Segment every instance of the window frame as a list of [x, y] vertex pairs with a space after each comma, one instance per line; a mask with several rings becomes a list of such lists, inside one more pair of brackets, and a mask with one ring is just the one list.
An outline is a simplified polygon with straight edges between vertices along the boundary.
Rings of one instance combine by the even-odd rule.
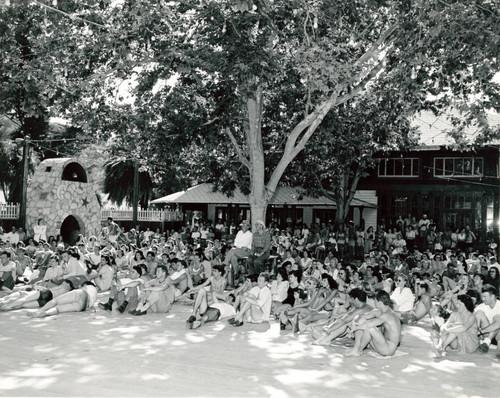
[[[480, 178], [484, 176], [484, 158], [475, 156], [463, 157], [454, 157], [450, 156], [444, 157], [440, 156], [433, 159], [433, 176], [439, 178]], [[457, 164], [462, 164], [463, 168], [468, 160], [472, 162], [471, 166], [472, 174], [464, 174], [464, 171], [460, 172], [457, 171]], [[453, 169], [451, 174], [446, 166], [447, 160], [448, 162], [453, 161]], [[475, 174], [476, 165], [481, 164], [481, 174]], [[442, 165], [438, 167], [437, 163]]]
[[[390, 158], [380, 158], [380, 159], [377, 169], [377, 176], [380, 178], [420, 178], [420, 157], [392, 157]], [[395, 162], [392, 166], [392, 170], [401, 169], [401, 174], [387, 174], [388, 166], [389, 161], [400, 161], [402, 166], [397, 166]], [[405, 174], [405, 162], [410, 161], [409, 169], [411, 174]], [[414, 170], [416, 170], [418, 174], [413, 174]], [[381, 173], [383, 167], [384, 169], [384, 174]]]

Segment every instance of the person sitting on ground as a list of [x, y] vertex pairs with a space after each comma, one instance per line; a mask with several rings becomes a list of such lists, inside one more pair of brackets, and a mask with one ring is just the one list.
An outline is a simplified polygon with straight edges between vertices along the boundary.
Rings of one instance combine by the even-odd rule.
[[167, 280], [167, 282], [174, 286], [175, 290], [175, 298], [177, 299], [182, 296], [185, 292], [193, 287], [192, 280], [189, 276], [187, 269], [187, 263], [183, 260], [179, 260], [175, 258], [170, 262], [171, 264], [170, 270], [174, 272], [169, 273]]
[[441, 305], [445, 308], [447, 308], [450, 313], [457, 309], [458, 302], [457, 299], [458, 295], [466, 294], [467, 290], [473, 287], [473, 282], [466, 273], [462, 273], [459, 277], [459, 279], [454, 287], [445, 292], [442, 296], [441, 301]]
[[482, 294], [482, 299], [483, 303], [476, 307], [475, 313], [478, 320], [480, 334], [484, 337], [479, 347], [479, 350], [484, 353], [488, 352], [491, 342], [496, 339], [498, 348], [497, 359], [500, 359], [500, 346], [499, 342], [500, 336], [500, 300], [497, 299], [497, 291], [492, 285], [485, 285]]
[[265, 266], [268, 259], [270, 255], [271, 243], [271, 236], [268, 230], [267, 230], [264, 221], [258, 220], [254, 222], [255, 230], [252, 236], [252, 241], [251, 252], [247, 260], [247, 265], [249, 274], [253, 274], [258, 273], [264, 271]]
[[457, 298], [457, 310], [453, 312], [446, 323], [441, 327], [440, 334], [440, 341], [434, 346], [438, 357], [444, 356], [446, 348], [449, 346], [454, 349], [459, 353], [471, 353], [476, 351], [479, 345], [477, 319], [474, 314], [474, 305], [472, 300], [468, 295], [460, 294]]
[[158, 266], [158, 261], [157, 263], [155, 252], [152, 250], [148, 250], [146, 254], [146, 256], [145, 263], [148, 268], [150, 273], [155, 274], [156, 274], [156, 270]]
[[379, 354], [383, 356], [390, 356], [395, 353], [400, 343], [401, 337], [401, 323], [398, 315], [392, 309], [393, 304], [389, 294], [382, 290], [375, 295], [375, 304], [377, 311], [375, 310], [365, 314], [359, 318], [354, 318], [350, 327], [355, 337], [355, 343], [353, 348], [345, 354], [348, 356], [360, 356], [363, 350], [369, 345]]
[[97, 271], [93, 271], [88, 277], [89, 280], [93, 280], [94, 283], [97, 287], [99, 292], [107, 291], [110, 289], [115, 273], [111, 265], [111, 258], [107, 255], [102, 255], [101, 257], [100, 264]]
[[46, 288], [42, 286], [38, 286], [31, 290], [22, 290], [14, 292], [0, 300], [0, 311], [6, 311], [24, 308], [35, 308], [42, 307], [54, 298], [58, 297], [74, 289], [73, 284], [70, 280], [65, 280], [58, 286], [54, 286], [50, 288]]
[[294, 305], [294, 307], [285, 311], [280, 314], [280, 324], [288, 325], [290, 322], [292, 325], [292, 329], [294, 333], [299, 331], [299, 327], [298, 323], [300, 319], [307, 317], [311, 314], [311, 309], [316, 307], [323, 301], [320, 292], [320, 284], [318, 280], [314, 278], [308, 278], [305, 282], [308, 299], [301, 303]]
[[167, 267], [162, 265], [162, 266], [157, 267], [156, 276], [157, 277], [145, 283], [142, 289], [140, 302], [136, 309], [131, 312], [132, 315], [138, 316], [145, 315], [149, 310], [153, 313], [167, 313], [171, 310], [175, 297], [175, 291], [173, 286], [167, 281], [168, 273]]
[[493, 266], [491, 266], [488, 271], [488, 274], [486, 278], [486, 284], [488, 284], [494, 287], [497, 291], [498, 292], [500, 288], [500, 272], [498, 268]]
[[86, 268], [80, 260], [80, 254], [76, 248], [70, 247], [67, 251], [63, 251], [61, 255], [62, 255], [62, 264], [64, 271], [63, 277], [66, 278], [73, 276], [83, 276], [87, 274]]
[[439, 297], [441, 293], [442, 288], [440, 284], [439, 284], [441, 279], [440, 275], [436, 274], [432, 275], [428, 273], [424, 273], [422, 276], [422, 282], [427, 284], [429, 288], [428, 292], [431, 297], [432, 298]]
[[187, 269], [193, 286], [197, 286], [200, 282], [202, 283], [206, 280], [204, 276], [205, 271], [203, 262], [202, 264], [203, 255], [201, 250], [195, 250], [192, 256], [191, 255], [191, 260]]
[[333, 322], [329, 322], [325, 325], [317, 326], [312, 328], [312, 336], [314, 340], [312, 344], [317, 345], [329, 345], [332, 341], [349, 333], [351, 324], [353, 319], [366, 313], [374, 309], [366, 303], [367, 299], [367, 294], [362, 289], [356, 288], [349, 291], [349, 299], [353, 305], [349, 309], [348, 311], [339, 317], [334, 319]]
[[40, 318], [47, 316], [55, 315], [59, 313], [72, 312], [80, 312], [94, 307], [97, 297], [97, 290], [93, 282], [87, 281], [78, 289], [70, 291], [52, 299], [36, 312], [28, 314], [30, 316]]
[[15, 262], [11, 260], [11, 253], [5, 250], [0, 253], [0, 280], [2, 281], [2, 285], [7, 288], [11, 290], [14, 288], [17, 277], [17, 268]]
[[407, 282], [407, 277], [403, 274], [399, 274], [395, 280], [396, 286], [393, 292], [390, 297], [394, 302], [396, 311], [402, 313], [412, 311], [414, 304], [414, 296], [410, 288], [406, 286]]
[[276, 279], [272, 281], [270, 289], [271, 289], [273, 303], [272, 308], [281, 303], [286, 299], [289, 286], [288, 278], [288, 274], [285, 268], [278, 268], [276, 275]]
[[234, 296], [232, 293], [227, 296], [226, 302], [221, 301], [217, 301], [216, 296], [214, 299], [214, 303], [210, 306], [202, 313], [200, 308], [200, 319], [193, 322], [187, 324], [188, 329], [196, 329], [208, 322], [215, 322], [219, 320], [224, 318], [228, 318], [237, 315], [233, 305], [234, 301]]
[[[101, 253], [100, 246], [97, 245], [93, 247], [93, 251], [91, 253], [85, 254], [84, 255], [85, 259], [89, 261], [92, 269], [97, 269], [101, 262]], [[81, 252], [84, 253], [84, 251]]]
[[125, 310], [134, 311], [139, 303], [139, 293], [138, 289], [148, 280], [142, 277], [144, 270], [139, 266], [134, 266], [128, 273], [128, 277], [117, 280], [111, 286], [108, 301], [107, 303], [99, 303], [98, 307], [109, 312], [113, 309], [113, 305], [115, 302], [115, 308], [122, 314]]
[[[300, 288], [302, 288], [302, 285], [300, 285], [300, 280], [301, 282], [302, 275], [300, 271], [292, 271], [288, 273], [288, 278], [289, 286], [287, 292], [287, 297], [280, 303], [276, 303], [272, 308], [273, 313], [277, 318], [284, 311], [293, 307], [295, 302], [295, 297], [294, 293]], [[284, 327], [282, 324], [282, 330]]]
[[474, 275], [472, 279], [473, 283], [473, 287], [471, 289], [475, 290], [476, 291], [481, 295], [483, 287], [486, 285], [486, 277], [480, 273], [479, 272], [475, 274]]
[[418, 299], [415, 303], [412, 311], [403, 314], [401, 320], [402, 324], [413, 324], [417, 322], [421, 319], [425, 317], [430, 311], [432, 306], [432, 302], [431, 297], [429, 293], [429, 287], [427, 283], [423, 282], [416, 282], [416, 292]]
[[259, 274], [250, 274], [252, 275], [247, 275], [243, 284], [242, 284], [237, 288], [232, 291], [232, 293], [235, 297], [235, 302], [234, 300], [233, 306], [237, 312], [241, 304], [242, 295], [247, 292], [249, 292], [252, 288], [256, 286]]
[[33, 273], [33, 261], [28, 255], [23, 243], [21, 241], [18, 245], [15, 251], [16, 255], [14, 261], [16, 264], [16, 271], [17, 279], [16, 283], [24, 282], [23, 277], [24, 273], [27, 268]]
[[[192, 314], [189, 319], [191, 324], [196, 318], [196, 316], [202, 303], [205, 299], [209, 306], [214, 302], [214, 296], [219, 300], [225, 301], [227, 295], [224, 291], [227, 282], [224, 277], [225, 267], [221, 265], [215, 265], [212, 269], [212, 276], [203, 283], [186, 291], [182, 296], [188, 296], [194, 293], [197, 293], [194, 302]], [[204, 289], [210, 285], [211, 290]]]
[[445, 293], [446, 292], [455, 288], [457, 284], [459, 279], [459, 275], [457, 271], [457, 269], [454, 263], [451, 262], [447, 264], [447, 269], [443, 272], [441, 276], [442, 278], [442, 282]]
[[321, 286], [319, 290], [320, 299], [315, 307], [310, 309], [310, 313], [304, 317], [300, 317], [299, 324], [299, 330], [302, 332], [307, 330], [309, 324], [328, 318], [334, 308], [335, 302], [338, 295], [338, 285], [331, 275], [324, 273], [321, 276]]
[[54, 254], [50, 257], [48, 265], [46, 270], [42, 278], [37, 280], [36, 282], [32, 283], [32, 285], [38, 285], [50, 288], [55, 285], [59, 285], [63, 278], [64, 270], [62, 266], [59, 262], [58, 256]]
[[241, 308], [237, 315], [228, 321], [230, 324], [236, 327], [242, 326], [244, 322], [257, 323], [267, 322], [270, 320], [271, 304], [272, 301], [271, 292], [267, 285], [269, 281], [269, 275], [266, 273], [261, 273], [258, 278], [257, 286], [253, 288], [248, 292], [243, 294]]

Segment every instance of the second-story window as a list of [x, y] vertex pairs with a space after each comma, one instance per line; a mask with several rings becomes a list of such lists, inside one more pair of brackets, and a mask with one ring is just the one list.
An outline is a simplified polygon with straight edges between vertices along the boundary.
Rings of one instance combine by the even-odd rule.
[[378, 171], [378, 177], [419, 177], [419, 158], [389, 158], [387, 159], [380, 159]]
[[434, 159], [434, 176], [459, 177], [477, 177], [483, 175], [483, 158], [475, 157], [438, 157]]

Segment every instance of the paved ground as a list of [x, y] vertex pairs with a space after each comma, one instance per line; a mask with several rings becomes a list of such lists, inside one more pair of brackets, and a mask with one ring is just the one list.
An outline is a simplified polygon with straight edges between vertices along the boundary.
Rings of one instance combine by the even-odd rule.
[[344, 357], [345, 347], [311, 347], [309, 336], [280, 332], [278, 323], [235, 328], [221, 322], [196, 330], [187, 331], [184, 326], [190, 308], [183, 304], [176, 304], [171, 314], [136, 317], [107, 313], [103, 311], [65, 314], [43, 319], [31, 319], [22, 311], [0, 313], [0, 396], [184, 396], [301, 397], [343, 396], [356, 397], [472, 397], [500, 397], [500, 361], [495, 360], [493, 352], [467, 356], [449, 355], [441, 361], [433, 360], [428, 331], [420, 327], [406, 327], [399, 357], [380, 359], [367, 354], [359, 358]]

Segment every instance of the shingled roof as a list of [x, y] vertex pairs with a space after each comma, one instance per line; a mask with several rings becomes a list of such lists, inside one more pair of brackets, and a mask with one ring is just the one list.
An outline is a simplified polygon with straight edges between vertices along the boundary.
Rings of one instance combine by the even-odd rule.
[[[190, 188], [185, 191], [177, 192], [151, 201], [151, 204], [177, 203], [181, 204], [194, 203], [219, 204], [249, 204], [248, 197], [242, 193], [239, 189], [235, 190], [234, 194], [230, 197], [220, 192], [213, 192], [213, 184], [209, 183], [203, 183]], [[297, 188], [292, 187], [278, 186], [269, 205], [289, 205], [312, 206], [336, 206], [335, 202], [323, 196], [315, 198], [301, 195]], [[376, 207], [376, 202], [370, 200], [370, 195], [357, 194], [351, 206]]]

